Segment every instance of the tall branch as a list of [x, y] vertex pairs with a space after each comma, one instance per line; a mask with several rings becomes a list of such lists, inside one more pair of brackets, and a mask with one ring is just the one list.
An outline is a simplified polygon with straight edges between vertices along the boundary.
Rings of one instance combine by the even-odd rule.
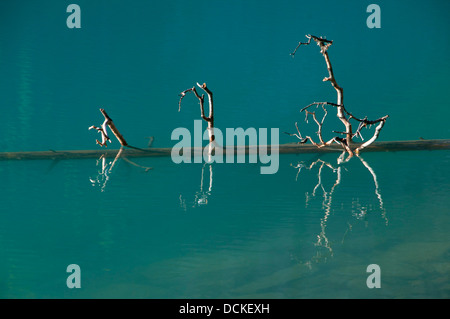
[[329, 81], [335, 89], [337, 93], [337, 116], [346, 127], [346, 143], [349, 148], [352, 141], [352, 128], [350, 123], [344, 114], [343, 107], [344, 103], [343, 88], [339, 86], [335, 78], [333, 70], [330, 59], [328, 54], [327, 49], [331, 46], [332, 42], [324, 42], [322, 38], [314, 37], [316, 36], [311, 36], [313, 39], [321, 49], [321, 52], [325, 59], [329, 75], [329, 76], [324, 78], [323, 81]]
[[189, 89], [183, 91], [179, 94], [180, 98], [179, 103], [179, 107], [178, 111], [182, 110], [181, 109], [181, 102], [188, 92], [192, 92], [196, 97], [199, 101], [201, 114], [201, 118], [208, 123], [208, 129], [210, 142], [213, 142], [215, 140], [214, 131], [214, 120], [213, 99], [213, 95], [211, 91], [210, 91], [205, 82], [201, 85], [197, 82], [197, 86], [203, 90], [208, 96], [209, 112], [209, 116], [205, 116], [204, 107], [204, 93], [200, 96], [196, 90], [195, 86]]
[[[323, 81], [329, 81], [337, 93], [337, 99], [336, 103], [330, 102], [314, 102], [302, 108], [299, 112], [305, 112], [306, 116], [306, 120], [310, 114], [312, 115], [314, 120], [318, 126], [317, 134], [319, 138], [320, 143], [316, 143], [307, 135], [303, 140], [297, 125], [296, 126], [298, 134], [286, 133], [292, 136], [295, 136], [301, 140], [301, 143], [305, 143], [308, 139], [314, 145], [319, 148], [330, 145], [334, 142], [339, 143], [350, 156], [353, 156], [352, 141], [353, 137], [359, 137], [363, 140], [361, 133], [362, 129], [373, 124], [379, 123], [372, 138], [356, 149], [356, 153], [368, 146], [376, 140], [388, 116], [387, 115], [374, 121], [369, 121], [366, 116], [363, 120], [356, 117], [345, 109], [344, 102], [343, 88], [339, 86], [336, 80], [331, 62], [327, 50], [332, 45], [333, 41], [324, 38], [311, 35], [306, 35], [308, 42], [299, 42], [299, 43], [292, 54], [293, 57], [301, 45], [309, 45], [312, 39], [320, 47], [320, 51], [325, 60], [328, 72], [328, 76], [324, 77]], [[345, 135], [345, 138], [335, 137], [326, 142], [322, 139], [322, 128], [327, 112], [325, 108], [328, 105], [336, 107], [337, 111], [337, 116], [344, 125], [346, 129], [345, 132], [341, 132], [333, 131], [333, 132]], [[317, 106], [321, 105], [325, 113], [323, 119], [319, 122], [316, 117], [315, 113], [308, 110], [311, 106]], [[352, 118], [360, 123], [355, 133], [352, 132], [352, 126], [350, 122]]]

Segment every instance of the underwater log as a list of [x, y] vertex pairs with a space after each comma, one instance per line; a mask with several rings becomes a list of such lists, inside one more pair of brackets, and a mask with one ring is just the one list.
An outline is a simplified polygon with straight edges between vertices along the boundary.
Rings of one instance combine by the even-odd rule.
[[[37, 160], [78, 159], [97, 158], [103, 155], [106, 157], [115, 157], [120, 150], [118, 149], [98, 150], [65, 150], [31, 151], [9, 152], [0, 152], [0, 160]], [[450, 150], [450, 139], [435, 139], [433, 140], [388, 141], [376, 141], [365, 148], [365, 152], [421, 151], [420, 150]], [[309, 145], [293, 143], [282, 144], [277, 147], [280, 154], [324, 153], [337, 152], [342, 152], [342, 146], [335, 144], [325, 148], [318, 148], [313, 145]], [[172, 148], [149, 148], [147, 149], [123, 149], [123, 156], [130, 157], [170, 157]], [[223, 153], [225, 154], [232, 151], [236, 154], [249, 154], [254, 152], [258, 152], [259, 147], [266, 147], [270, 153], [271, 145], [266, 146], [243, 146], [223, 147]], [[187, 150], [191, 155], [198, 154], [195, 147]], [[358, 147], [360, 143], [354, 143]]]

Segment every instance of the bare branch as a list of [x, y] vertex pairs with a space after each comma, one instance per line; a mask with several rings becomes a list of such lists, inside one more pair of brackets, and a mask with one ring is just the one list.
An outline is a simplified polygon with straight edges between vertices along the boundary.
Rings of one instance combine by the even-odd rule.
[[104, 127], [105, 132], [106, 130], [106, 124], [109, 127], [119, 142], [122, 146], [128, 146], [128, 144], [118, 130], [111, 119], [103, 108], [100, 108], [100, 111], [103, 115], [105, 119], [105, 121], [102, 127]]
[[367, 117], [365, 117], [363, 121], [361, 121], [356, 132], [354, 133], [353, 137], [357, 137], [358, 135], [364, 142], [364, 139], [361, 134], [361, 132], [360, 132], [362, 128], [366, 127], [367, 124], [366, 123]]
[[192, 92], [196, 97], [199, 101], [201, 114], [201, 118], [208, 123], [208, 130], [210, 137], [210, 142], [213, 142], [215, 140], [214, 131], [214, 125], [213, 102], [213, 95], [211, 91], [207, 87], [206, 82], [201, 85], [198, 83], [196, 83], [198, 87], [202, 89], [208, 95], [209, 111], [209, 116], [205, 116], [204, 107], [204, 93], [200, 96], [196, 90], [195, 86], [189, 89], [183, 91], [179, 94], [180, 98], [179, 103], [179, 107], [178, 111], [182, 110], [181, 109], [181, 102], [188, 92]]
[[213, 95], [211, 91], [207, 88], [206, 83], [203, 83], [201, 86], [198, 82], [197, 85], [197, 86], [201, 88], [206, 92], [208, 96], [209, 110], [209, 115], [207, 118], [204, 114], [204, 110], [202, 106], [202, 117], [205, 121], [209, 122], [213, 122], [214, 121], [213, 108]]
[[325, 59], [329, 75], [322, 80], [325, 81], [329, 81], [335, 89], [337, 93], [337, 115], [346, 128], [346, 134], [347, 144], [350, 145], [352, 137], [352, 131], [351, 124], [345, 116], [343, 112], [343, 88], [339, 86], [335, 78], [333, 70], [327, 51], [330, 46], [331, 46], [332, 42], [321, 37], [311, 36], [310, 36], [317, 44], [321, 48], [321, 52]]
[[314, 105], [318, 106], [320, 105], [324, 106], [325, 105], [329, 105], [337, 107], [339, 106], [341, 106], [335, 103], [329, 102], [314, 102], [302, 108], [300, 111], [301, 112], [305, 111], [305, 110]]
[[101, 127], [101, 129], [97, 127], [93, 126], [89, 127], [89, 129], [95, 129], [102, 133], [102, 142], [97, 141], [98, 144], [102, 146], [106, 146], [106, 141], [110, 140], [107, 133], [107, 126], [111, 130], [121, 145], [122, 147], [126, 147], [135, 149], [143, 151], [147, 150], [143, 149], [129, 145], [124, 138], [115, 125], [112, 120], [103, 108], [100, 108], [100, 111], [103, 115], [105, 119]]
[[309, 45], [311, 41], [311, 37], [307, 35], [305, 36], [308, 38], [308, 42], [299, 42], [299, 43], [292, 53], [289, 54], [293, 57], [294, 57], [296, 53], [296, 52], [301, 45]]
[[180, 97], [179, 103], [179, 107], [178, 112], [180, 112], [181, 108], [181, 103], [182, 99], [187, 95], [185, 94], [191, 91], [196, 89], [194, 88], [196, 87], [192, 88], [182, 91], [179, 95]]
[[381, 119], [378, 125], [375, 130], [374, 134], [371, 139], [364, 143], [355, 150], [356, 154], [359, 154], [360, 151], [368, 146], [374, 142], [378, 137], [380, 132], [384, 125], [386, 121], [387, 116]]
[[311, 114], [313, 116], [313, 120], [315, 121], [318, 126], [318, 129], [317, 134], [321, 143], [321, 144], [325, 144], [325, 143], [322, 137], [322, 129], [323, 123], [327, 115], [327, 112], [324, 106], [322, 104], [323, 111], [324, 109], [324, 114], [322, 119], [320, 123], [318, 120], [317, 120], [315, 112], [310, 112], [305, 110], [306, 115], [307, 114]]
[[96, 129], [102, 136], [102, 142], [100, 142], [97, 138], [95, 142], [101, 146], [103, 146], [107, 147], [107, 143], [108, 141], [111, 142], [111, 141], [106, 131], [106, 126], [107, 120], [105, 120], [101, 127], [92, 126], [88, 128], [89, 130], [92, 129]]
[[295, 121], [295, 126], [297, 130], [298, 134], [285, 132], [284, 133], [288, 135], [297, 137], [300, 140], [299, 143], [303, 144], [307, 142], [308, 138], [303, 138], [298, 127], [297, 121], [296, 123]]
[[[292, 54], [293, 57], [301, 45], [309, 45], [312, 39], [321, 48], [320, 52], [323, 56], [325, 60], [328, 72], [328, 76], [324, 77], [323, 81], [329, 81], [337, 93], [337, 99], [336, 103], [330, 102], [314, 102], [302, 108], [299, 112], [305, 112], [305, 120], [308, 124], [308, 116], [312, 115], [313, 119], [318, 126], [318, 130], [317, 133], [320, 143], [316, 143], [308, 136], [303, 139], [300, 134], [294, 134], [286, 133], [300, 139], [303, 144], [308, 140], [310, 140], [312, 144], [320, 148], [326, 146], [330, 145], [335, 142], [341, 145], [347, 153], [351, 156], [353, 155], [352, 144], [352, 139], [355, 137], [359, 137], [364, 140], [361, 133], [362, 129], [373, 124], [379, 123], [373, 137], [368, 141], [355, 150], [357, 152], [366, 147], [376, 140], [388, 116], [383, 117], [373, 121], [368, 120], [367, 117], [361, 119], [356, 117], [345, 109], [343, 101], [343, 88], [339, 86], [336, 80], [329, 56], [327, 50], [332, 45], [333, 41], [325, 39], [324, 37], [319, 37], [312, 35], [306, 35], [308, 42], [299, 42], [299, 43]], [[322, 133], [322, 129], [324, 121], [327, 115], [326, 105], [336, 107], [337, 111], [337, 116], [344, 125], [346, 129], [344, 132], [332, 131], [336, 133], [345, 135], [345, 138], [335, 137], [326, 142], [323, 140]], [[317, 106], [321, 105], [325, 113], [321, 121], [318, 120], [315, 113], [308, 110], [311, 106]], [[351, 118], [360, 123], [354, 135], [352, 131]]]
[[307, 39], [308, 37], [308, 42], [299, 42], [299, 43], [292, 53], [289, 54], [293, 57], [294, 57], [297, 51], [301, 45], [309, 45], [311, 41], [311, 39], [314, 39], [314, 41], [319, 42], [326, 43], [328, 48], [329, 45], [333, 42], [324, 38], [314, 36], [310, 35], [306, 35]]

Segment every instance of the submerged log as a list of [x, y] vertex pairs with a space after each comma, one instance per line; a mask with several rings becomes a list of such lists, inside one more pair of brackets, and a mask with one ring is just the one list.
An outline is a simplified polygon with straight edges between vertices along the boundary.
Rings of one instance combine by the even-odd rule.
[[[54, 150], [44, 151], [2, 152], [0, 152], [0, 160], [44, 160], [67, 159], [80, 159], [97, 158], [103, 155], [106, 157], [115, 157], [120, 149], [114, 149], [102, 150], [66, 150], [58, 151]], [[380, 152], [422, 150], [450, 150], [450, 139], [440, 139], [438, 140], [422, 140], [400, 141], [377, 141], [365, 148], [365, 152]], [[318, 148], [313, 145], [309, 145], [293, 143], [291, 144], [283, 144], [279, 145], [279, 154], [319, 153], [342, 152], [342, 148], [338, 145], [331, 145], [327, 148]], [[123, 149], [123, 157], [170, 157], [172, 148], [150, 148], [148, 149]], [[259, 146], [235, 146], [232, 148], [225, 147], [223, 152], [225, 155], [228, 151], [232, 151], [236, 154], [246, 154], [258, 152]], [[194, 155], [199, 150], [194, 148], [184, 150]], [[270, 151], [270, 145], [266, 147]]]
[[[363, 150], [366, 152], [381, 152], [404, 151], [436, 150], [446, 150], [450, 149], [450, 139], [436, 139], [434, 140], [422, 140], [400, 141], [377, 141], [368, 146]], [[318, 149], [312, 145], [307, 146], [307, 145], [283, 144], [285, 145], [280, 145], [280, 153], [313, 153], [342, 152], [342, 147], [336, 144], [335, 145], [331, 145], [327, 148]], [[353, 143], [354, 147], [358, 147], [364, 143]]]

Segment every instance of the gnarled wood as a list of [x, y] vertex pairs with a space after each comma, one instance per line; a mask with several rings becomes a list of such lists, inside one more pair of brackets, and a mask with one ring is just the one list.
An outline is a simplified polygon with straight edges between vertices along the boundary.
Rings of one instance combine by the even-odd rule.
[[[304, 143], [308, 140], [319, 149], [334, 143], [340, 144], [350, 156], [353, 156], [354, 152], [359, 153], [359, 151], [367, 147], [377, 139], [382, 128], [388, 116], [372, 121], [367, 120], [367, 118], [359, 119], [345, 109], [344, 102], [343, 88], [337, 83], [329, 56], [327, 50], [332, 45], [333, 41], [311, 35], [306, 35], [308, 42], [299, 42], [299, 43], [292, 54], [293, 57], [301, 45], [309, 45], [312, 39], [320, 47], [320, 51], [325, 60], [328, 72], [328, 76], [324, 77], [323, 81], [329, 81], [337, 93], [337, 103], [327, 102], [314, 102], [303, 108], [299, 111], [307, 113], [305, 115], [312, 114], [314, 120], [319, 127], [317, 132], [320, 142], [321, 143], [316, 143], [308, 136], [303, 139], [297, 125], [296, 126], [299, 135], [287, 133], [287, 134], [298, 137], [301, 141], [300, 143]], [[344, 125], [346, 129], [345, 132], [333, 132], [345, 135], [345, 138], [335, 137], [326, 142], [322, 139], [322, 128], [323, 122], [327, 113], [325, 108], [326, 104], [337, 108], [337, 116]], [[370, 139], [362, 145], [356, 148], [353, 145], [353, 137], [362, 137], [361, 133], [361, 129], [375, 123], [379, 123], [372, 138]], [[318, 121], [315, 113], [308, 110], [312, 105], [317, 107], [321, 105], [325, 112], [324, 117], [321, 122]], [[352, 118], [360, 123], [356, 132], [357, 133], [353, 133], [350, 121]]]

